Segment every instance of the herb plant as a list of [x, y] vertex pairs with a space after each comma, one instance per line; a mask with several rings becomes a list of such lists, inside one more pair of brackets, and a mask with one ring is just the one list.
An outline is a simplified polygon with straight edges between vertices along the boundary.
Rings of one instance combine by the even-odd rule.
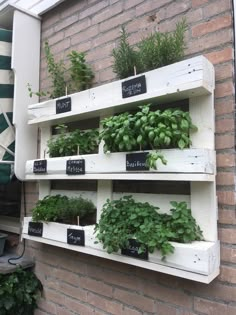
[[[150, 105], [144, 105], [139, 107], [140, 110], [134, 114], [124, 113], [103, 119], [101, 123], [103, 128], [99, 136], [100, 140], [104, 140], [104, 151], [107, 152], [132, 151], [139, 150], [155, 150], [175, 147], [182, 149], [189, 147], [192, 144], [189, 136], [191, 131], [195, 131], [198, 129], [192, 123], [189, 113], [178, 109], [167, 109], [163, 111], [158, 110], [154, 111], [150, 110]], [[159, 158], [163, 165], [167, 163], [162, 154], [157, 152], [153, 152], [148, 155], [147, 162], [151, 168], [156, 168], [156, 162]]]
[[184, 56], [185, 43], [184, 40], [184, 35], [187, 29], [186, 19], [183, 19], [177, 23], [175, 31], [171, 33], [163, 33], [157, 32], [148, 36], [148, 37], [141, 40], [138, 44], [133, 47], [128, 43], [128, 35], [124, 27], [122, 27], [120, 42], [118, 48], [112, 50], [112, 55], [114, 59], [113, 70], [117, 75], [118, 78], [122, 79], [134, 75], [134, 68], [140, 73], [168, 65], [181, 60]]
[[72, 197], [70, 198], [66, 196], [58, 195], [53, 196], [47, 196], [37, 202], [35, 207], [32, 210], [32, 217], [33, 221], [59, 222], [69, 223], [73, 224], [73, 223], [77, 222], [77, 217], [79, 216], [81, 220], [87, 218], [95, 214], [96, 209], [93, 203], [89, 200], [85, 199], [81, 197]]
[[[174, 252], [174, 248], [170, 241], [181, 242], [189, 242], [202, 239], [202, 233], [194, 218], [192, 217], [190, 208], [189, 210], [185, 202], [171, 202], [175, 209], [171, 210], [172, 215], [158, 213], [159, 208], [153, 206], [148, 203], [135, 202], [131, 196], [125, 196], [117, 200], [108, 200], [103, 207], [101, 217], [98, 223], [95, 227], [95, 231], [98, 241], [102, 242], [104, 247], [108, 253], [116, 252], [120, 249], [128, 247], [129, 241], [131, 239], [136, 239], [141, 245], [139, 250], [139, 254], [147, 250], [152, 253], [156, 249], [160, 250], [163, 258], [167, 255]], [[180, 209], [184, 209], [184, 213], [182, 216]]]
[[48, 152], [50, 157], [58, 157], [74, 155], [78, 155], [78, 146], [79, 148], [79, 154], [87, 154], [93, 152], [97, 148], [98, 144], [98, 130], [90, 130], [82, 131], [78, 129], [72, 132], [67, 132], [67, 126], [63, 124], [56, 127], [59, 133], [59, 134], [49, 139], [47, 143], [48, 147]]
[[113, 70], [117, 75], [117, 77], [121, 79], [124, 78], [131, 76], [135, 74], [135, 72], [140, 73], [141, 71], [140, 65], [139, 56], [138, 52], [132, 47], [130, 45], [128, 42], [128, 36], [124, 27], [122, 27], [121, 32], [121, 36], [119, 44], [117, 48], [113, 49], [112, 54], [112, 55], [114, 59]]
[[71, 65], [69, 69], [70, 70], [72, 83], [73, 84], [76, 91], [81, 91], [90, 88], [92, 85], [92, 81], [94, 77], [94, 76], [93, 72], [91, 68], [86, 62], [85, 57], [85, 53], [79, 53], [73, 50], [73, 51], [68, 55], [71, 63]]
[[10, 274], [0, 274], [0, 315], [33, 315], [34, 311], [37, 307], [37, 301], [40, 297], [40, 293], [42, 290], [42, 285], [40, 281], [33, 272], [19, 268], [16, 271]]
[[184, 42], [184, 35], [187, 29], [186, 19], [184, 19], [177, 23], [175, 31], [171, 33], [165, 33], [157, 32], [145, 38], [138, 44], [140, 60], [144, 71], [148, 71], [154, 69], [168, 65], [181, 60], [184, 56], [185, 43]]
[[49, 46], [48, 42], [45, 42], [45, 52], [48, 69], [49, 75], [52, 81], [52, 85], [53, 89], [51, 92], [50, 97], [53, 98], [57, 98], [62, 96], [66, 94], [65, 92], [66, 90], [66, 84], [64, 76], [65, 70], [65, 66], [63, 61], [61, 60], [58, 62], [56, 62], [54, 57]]

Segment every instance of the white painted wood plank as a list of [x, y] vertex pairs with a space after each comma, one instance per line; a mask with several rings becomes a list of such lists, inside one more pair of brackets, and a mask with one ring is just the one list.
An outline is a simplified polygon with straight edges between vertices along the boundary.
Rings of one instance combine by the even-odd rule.
[[197, 127], [198, 131], [191, 134], [192, 147], [197, 148], [205, 148], [214, 150], [215, 146], [215, 121], [214, 100], [214, 96], [213, 92], [210, 94], [197, 97], [193, 98], [190, 98], [189, 103], [189, 110], [192, 121]]
[[[31, 219], [26, 217], [24, 221], [23, 234], [24, 238], [52, 245], [70, 249], [72, 250], [118, 261], [136, 266], [167, 273], [178, 276], [202, 282], [209, 282], [213, 275], [218, 274], [219, 266], [218, 256], [219, 246], [219, 242], [194, 242], [191, 244], [186, 244], [172, 243], [175, 247], [176, 254], [169, 255], [169, 260], [163, 261], [160, 260], [160, 255], [156, 253], [149, 255], [149, 261], [145, 261], [117, 254], [108, 254], [106, 251], [94, 244], [95, 238], [93, 231], [94, 226], [83, 227], [67, 225], [56, 223], [52, 223], [44, 224], [43, 231], [43, 238], [28, 236], [28, 223]], [[85, 230], [85, 247], [68, 245], [66, 242], [66, 234], [67, 228], [81, 229]], [[184, 256], [187, 259], [183, 259]]]
[[[167, 161], [167, 165], [163, 165], [158, 159], [157, 164], [157, 170], [152, 169], [149, 171], [145, 171], [145, 173], [202, 173], [215, 174], [215, 151], [211, 150], [197, 149], [186, 149], [182, 150], [178, 149], [170, 149], [166, 150], [157, 151], [164, 156]], [[134, 152], [118, 152], [120, 153], [82, 155], [58, 158], [47, 159], [47, 175], [54, 175], [65, 174], [66, 170], [66, 161], [73, 159], [85, 159], [85, 168], [86, 174], [95, 174], [118, 173], [131, 173], [130, 171], [126, 172], [126, 153], [136, 153]], [[33, 169], [34, 161], [27, 161], [26, 166], [26, 175], [33, 175]], [[47, 150], [44, 145], [41, 145], [44, 155]], [[45, 143], [44, 138], [42, 138], [41, 142]], [[152, 151], [143, 151], [147, 153]], [[44, 158], [43, 154], [42, 158]]]
[[101, 214], [102, 209], [107, 199], [112, 199], [112, 192], [113, 188], [112, 184], [112, 180], [105, 180], [107, 181], [102, 180], [98, 180], [97, 187], [97, 221], [99, 221]]
[[189, 181], [212, 182], [216, 179], [214, 175], [204, 174], [178, 174], [162, 173], [164, 174], [158, 173], [132, 173], [128, 174], [122, 173], [112, 173], [110, 174], [98, 174], [72, 175], [66, 175], [62, 174], [50, 175], [45, 174], [45, 175], [32, 174], [26, 175], [26, 180], [79, 180], [89, 180], [93, 179], [98, 180], [145, 180], [176, 181]]
[[[147, 93], [132, 97], [123, 99], [121, 93], [121, 82], [128, 79], [113, 82], [81, 92], [77, 93], [71, 95], [72, 103], [72, 111], [57, 115], [55, 111], [55, 100], [51, 100], [41, 103], [29, 106], [29, 124], [42, 123], [49, 124], [63, 122], [70, 120], [81, 119], [98, 116], [106, 114], [107, 110], [111, 107], [116, 111], [120, 111], [135, 108], [137, 102], [148, 102], [153, 99], [166, 100], [174, 100], [201, 95], [205, 95], [211, 93], [214, 87], [214, 82], [212, 72], [213, 68], [208, 60], [204, 56], [199, 56], [186, 60], [161, 68], [150, 71], [145, 73], [147, 84]], [[210, 73], [209, 69], [212, 69]]]
[[12, 70], [0, 70], [0, 84], [14, 84], [14, 75]]
[[217, 210], [216, 195], [216, 191], [215, 182], [210, 183], [198, 182], [191, 182], [191, 207], [192, 213], [198, 224], [200, 225], [203, 232], [204, 238], [207, 241], [211, 241], [215, 242], [218, 238], [217, 231]]

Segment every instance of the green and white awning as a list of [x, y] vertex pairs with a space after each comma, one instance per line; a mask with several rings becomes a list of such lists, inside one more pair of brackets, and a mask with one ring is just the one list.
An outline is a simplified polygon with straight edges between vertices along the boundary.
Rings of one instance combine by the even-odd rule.
[[11, 52], [12, 32], [8, 30], [0, 29], [0, 184], [7, 184], [11, 179], [13, 175], [14, 154], [15, 140], [15, 135], [12, 120], [13, 103], [14, 81], [13, 71], [11, 69]]

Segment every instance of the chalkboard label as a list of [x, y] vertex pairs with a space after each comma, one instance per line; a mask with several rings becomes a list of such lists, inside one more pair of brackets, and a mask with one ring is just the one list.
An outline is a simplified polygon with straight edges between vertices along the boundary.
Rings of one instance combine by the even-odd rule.
[[60, 114], [62, 113], [71, 111], [71, 97], [69, 97], [65, 98], [56, 100], [56, 114]]
[[143, 94], [147, 92], [146, 84], [146, 80], [145, 75], [143, 75], [138, 77], [122, 82], [122, 98], [126, 98], [134, 96], [141, 94]]
[[43, 223], [41, 222], [29, 222], [28, 229], [28, 235], [40, 237], [42, 237], [43, 231]]
[[85, 239], [84, 230], [71, 229], [67, 229], [67, 243], [72, 245], [85, 246]]
[[76, 160], [67, 160], [66, 167], [66, 174], [69, 175], [84, 175], [85, 173], [85, 160], [83, 159], [78, 159]]
[[34, 160], [33, 169], [33, 173], [35, 173], [42, 174], [47, 172], [47, 160], [36, 160], [35, 162]]
[[143, 152], [141, 153], [136, 153], [126, 154], [126, 171], [138, 171], [149, 170], [149, 168], [146, 164], [146, 159], [148, 154], [147, 152]]
[[141, 253], [138, 253], [140, 247], [140, 243], [138, 242], [134, 239], [131, 239], [130, 238], [128, 247], [121, 250], [121, 254], [124, 255], [128, 256], [145, 260], [148, 260], [148, 252], [147, 247], [144, 252], [140, 254]]

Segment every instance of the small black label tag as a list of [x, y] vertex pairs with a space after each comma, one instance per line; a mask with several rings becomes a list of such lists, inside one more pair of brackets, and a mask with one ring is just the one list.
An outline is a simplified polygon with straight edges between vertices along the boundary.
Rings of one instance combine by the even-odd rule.
[[146, 80], [145, 75], [141, 75], [143, 76], [136, 77], [132, 79], [122, 82], [122, 98], [126, 98], [134, 96], [141, 94], [143, 94], [147, 92], [146, 84]]
[[78, 159], [76, 160], [67, 160], [66, 167], [66, 174], [69, 175], [84, 175], [85, 173], [85, 160], [83, 159]]
[[60, 114], [62, 113], [71, 111], [71, 97], [69, 97], [65, 98], [56, 100], [56, 114]]
[[71, 229], [67, 229], [67, 243], [72, 245], [85, 246], [85, 237], [84, 230]]
[[149, 168], [146, 164], [146, 160], [148, 153], [149, 152], [143, 152], [141, 153], [136, 153], [126, 154], [126, 171], [136, 171], [149, 170]]
[[138, 254], [139, 249], [141, 244], [134, 239], [130, 239], [129, 242], [128, 248], [125, 248], [121, 250], [121, 254], [124, 255], [128, 256], [145, 260], [148, 260], [148, 252], [147, 247], [144, 252], [140, 254], [139, 252]]
[[33, 169], [33, 173], [35, 173], [42, 174], [47, 172], [47, 160], [36, 160], [35, 162], [34, 160]]
[[28, 229], [28, 235], [40, 237], [42, 237], [43, 231], [43, 223], [41, 222], [29, 222]]

